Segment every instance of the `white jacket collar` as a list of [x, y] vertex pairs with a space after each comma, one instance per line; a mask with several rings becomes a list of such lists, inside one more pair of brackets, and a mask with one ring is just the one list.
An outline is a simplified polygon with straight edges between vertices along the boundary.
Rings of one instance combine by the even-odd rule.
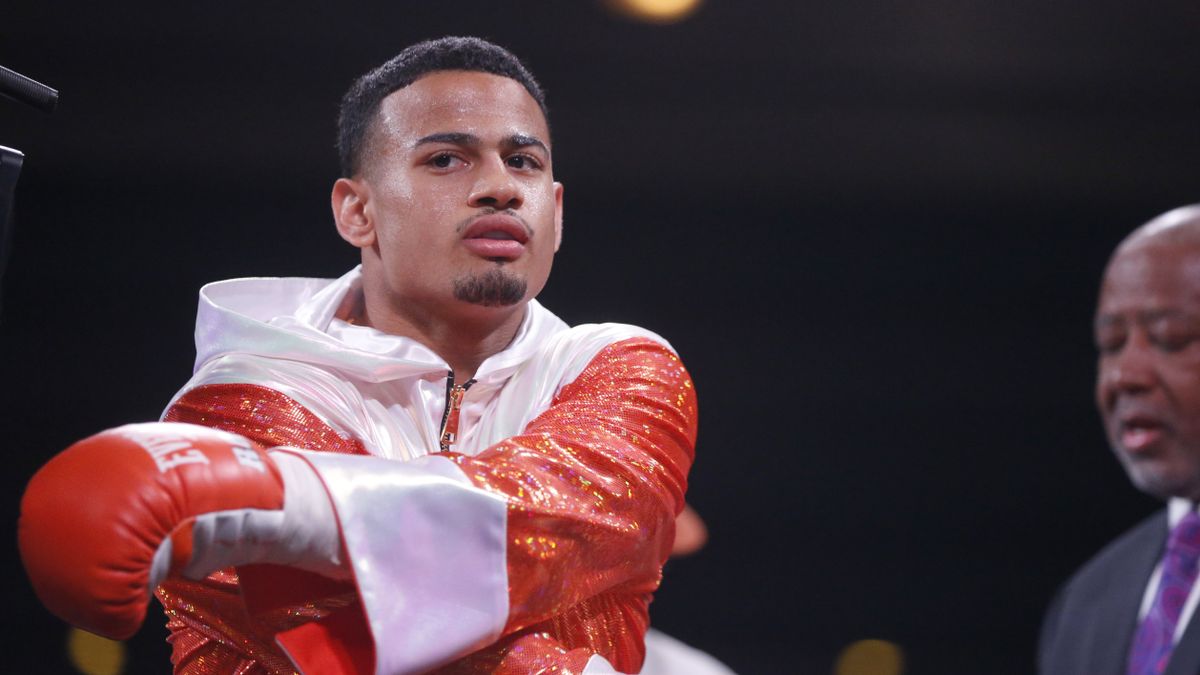
[[[337, 280], [306, 278], [243, 278], [209, 283], [201, 289], [196, 332], [197, 366], [228, 353], [243, 353], [329, 365], [367, 381], [382, 382], [406, 377], [444, 374], [450, 366], [426, 346], [410, 338], [386, 334], [368, 327], [352, 326], [333, 318], [347, 293], [361, 293], [362, 274], [358, 266]], [[567, 325], [535, 301], [530, 301], [522, 323], [510, 346], [481, 363], [475, 379], [483, 385], [501, 382], [532, 357], [549, 336], [566, 329]]]

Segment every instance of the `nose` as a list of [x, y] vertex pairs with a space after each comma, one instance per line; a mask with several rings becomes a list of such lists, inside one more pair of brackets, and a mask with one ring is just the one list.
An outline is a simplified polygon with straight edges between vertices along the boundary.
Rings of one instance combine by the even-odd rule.
[[502, 210], [519, 208], [523, 200], [520, 184], [514, 178], [503, 158], [497, 157], [482, 163], [468, 199], [471, 206], [480, 207], [489, 207]]

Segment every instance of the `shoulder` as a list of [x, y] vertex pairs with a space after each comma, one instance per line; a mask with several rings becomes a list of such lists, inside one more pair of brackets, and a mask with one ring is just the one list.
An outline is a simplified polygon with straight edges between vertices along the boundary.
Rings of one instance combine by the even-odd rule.
[[208, 398], [220, 391], [219, 403], [225, 406], [232, 405], [233, 400], [241, 401], [234, 407], [255, 409], [262, 404], [276, 410], [302, 408], [329, 423], [349, 417], [361, 395], [349, 379], [331, 368], [294, 359], [235, 352], [215, 357], [202, 364], [193, 376], [172, 398], [166, 409], [175, 408], [186, 396], [194, 402], [197, 396]]
[[600, 324], [581, 324], [556, 333], [543, 343], [541, 350], [544, 355], [560, 356], [569, 354], [590, 357], [611, 346], [632, 341], [657, 345], [668, 352], [675, 353], [674, 349], [666, 339], [654, 332], [635, 325], [619, 323], [602, 323]]
[[629, 339], [642, 338], [656, 342], [673, 351], [669, 343], [661, 336], [647, 329], [631, 324], [611, 322], [605, 323], [587, 323], [570, 326], [534, 299], [529, 305], [529, 315], [525, 325], [515, 342], [516, 352], [526, 351], [517, 346], [523, 344], [533, 346], [533, 352], [539, 359], [549, 356], [560, 357], [572, 354], [595, 354], [609, 345]]
[[668, 341], [656, 333], [634, 325], [618, 323], [582, 324], [561, 331], [551, 336], [541, 344], [537, 361], [544, 364], [553, 364], [561, 369], [560, 382], [565, 383], [575, 380], [586, 370], [598, 363], [598, 357], [604, 356], [606, 362], [625, 360], [637, 356], [644, 358], [648, 355], [652, 358], [657, 354], [659, 358], [678, 361], [678, 355]]
[[1060, 588], [1044, 615], [1039, 642], [1039, 671], [1045, 675], [1081, 672], [1124, 654], [1135, 624], [1147, 582], [1159, 557], [1167, 532], [1167, 512], [1163, 509], [1148, 517], [1112, 541], [1073, 574]]
[[1147, 574], [1152, 568], [1167, 534], [1167, 519], [1165, 509], [1154, 513], [1112, 541], [1073, 574], [1063, 587], [1063, 592], [1067, 594], [1095, 588], [1102, 588], [1121, 580], [1127, 581], [1130, 574], [1148, 563]]

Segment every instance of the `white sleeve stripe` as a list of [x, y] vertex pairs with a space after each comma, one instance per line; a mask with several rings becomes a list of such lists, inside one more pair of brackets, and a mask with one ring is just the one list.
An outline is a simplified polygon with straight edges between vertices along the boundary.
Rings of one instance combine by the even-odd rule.
[[407, 463], [373, 457], [297, 452], [314, 467], [331, 496], [374, 641], [377, 673], [423, 672], [496, 641], [502, 631], [509, 613], [506, 549], [507, 502], [504, 498], [474, 487], [458, 466], [445, 457], [428, 456]]

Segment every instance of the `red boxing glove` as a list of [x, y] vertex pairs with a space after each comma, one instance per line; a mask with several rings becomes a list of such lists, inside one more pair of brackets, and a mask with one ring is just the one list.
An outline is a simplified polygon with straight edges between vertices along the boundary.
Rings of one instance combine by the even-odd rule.
[[[322, 537], [297, 532], [297, 518], [284, 518], [285, 473], [271, 456], [241, 436], [205, 427], [174, 422], [125, 425], [82, 440], [52, 459], [32, 478], [22, 500], [18, 539], [21, 557], [36, 593], [48, 609], [71, 624], [117, 640], [133, 636], [144, 619], [151, 592], [170, 574], [199, 578], [226, 566], [256, 562], [292, 563], [306, 551], [296, 552], [296, 540], [305, 546]], [[320, 493], [324, 551], [329, 558], [329, 531], [332, 526], [335, 564], [338, 544], [336, 523], [325, 495]], [[316, 477], [302, 460], [282, 454], [308, 472], [310, 482]]]

